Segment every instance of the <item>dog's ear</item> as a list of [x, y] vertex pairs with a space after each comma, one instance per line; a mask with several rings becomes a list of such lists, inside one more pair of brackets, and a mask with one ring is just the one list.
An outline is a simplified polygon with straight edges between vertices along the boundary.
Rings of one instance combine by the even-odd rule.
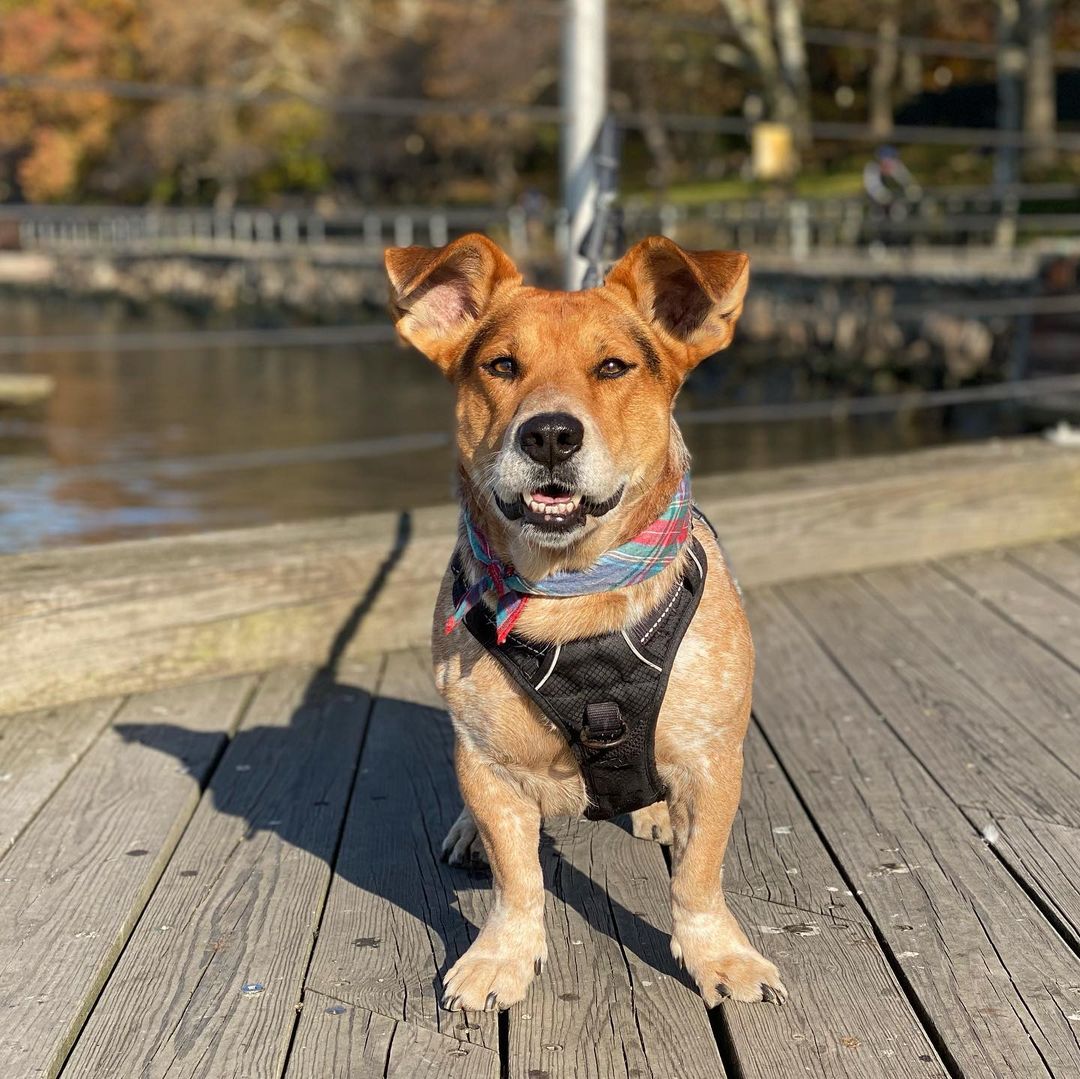
[[449, 374], [464, 344], [497, 290], [508, 285], [519, 285], [522, 277], [511, 260], [496, 244], [485, 236], [473, 233], [462, 237], [441, 248], [415, 246], [387, 249], [384, 258], [391, 286], [391, 311], [399, 334]]
[[667, 341], [684, 350], [686, 372], [708, 356], [727, 347], [733, 336], [735, 323], [741, 312], [749, 278], [749, 256], [733, 251], [686, 251], [665, 237], [650, 237], [633, 246], [606, 276], [605, 287], [624, 288], [641, 314]]

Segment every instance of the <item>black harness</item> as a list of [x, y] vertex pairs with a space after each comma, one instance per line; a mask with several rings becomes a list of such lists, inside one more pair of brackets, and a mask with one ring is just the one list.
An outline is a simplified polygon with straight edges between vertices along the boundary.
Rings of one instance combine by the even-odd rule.
[[[654, 748], [656, 724], [676, 654], [702, 597], [708, 566], [703, 546], [692, 536], [683, 575], [659, 606], [628, 630], [556, 644], [537, 644], [512, 633], [501, 646], [496, 643], [494, 616], [488, 607], [479, 603], [464, 618], [466, 627], [566, 738], [582, 772], [589, 801], [586, 817], [599, 821], [662, 801], [667, 792], [657, 773]], [[469, 586], [457, 554], [452, 563], [454, 604], [458, 603]]]

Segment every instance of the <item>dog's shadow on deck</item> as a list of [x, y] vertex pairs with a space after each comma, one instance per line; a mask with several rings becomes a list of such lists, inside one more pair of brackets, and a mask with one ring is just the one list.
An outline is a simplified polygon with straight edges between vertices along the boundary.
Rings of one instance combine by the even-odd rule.
[[[439, 860], [440, 843], [462, 806], [452, 766], [452, 731], [445, 712], [380, 693], [377, 699], [341, 674], [347, 648], [410, 542], [410, 515], [401, 513], [395, 543], [372, 582], [337, 633], [325, 663], [311, 677], [287, 724], [244, 726], [229, 742], [205, 789], [217, 812], [245, 820], [247, 838], [273, 832], [290, 847], [301, 849], [330, 865], [336, 877], [397, 907], [442, 939], [440, 978], [475, 937], [479, 923], [477, 890], [491, 887], [487, 869], [450, 867]], [[556, 821], [540, 840], [546, 886], [595, 929], [651, 967], [690, 984], [670, 955], [668, 935], [607, 893], [604, 879], [596, 880], [552, 848], [570, 842], [574, 861], [591, 861], [592, 851], [617, 824], [585, 825], [591, 831], [566, 838], [565, 822]], [[386, 997], [386, 964], [396, 951], [409, 954], [393, 936], [401, 916], [376, 902], [354, 901], [356, 934], [340, 941], [344, 954], [332, 958], [339, 982], [312, 987], [349, 1001], [364, 984]], [[169, 724], [116, 725], [122, 737], [171, 753], [182, 742], [184, 765], [213, 758], [221, 738], [213, 733], [198, 737]], [[654, 887], [656, 882], [626, 879], [627, 888]], [[414, 970], [399, 970], [401, 978], [414, 984]], [[544, 977], [558, 969], [557, 950]], [[442, 992], [438, 977], [431, 984], [437, 998]], [[417, 680], [430, 677], [416, 662]], [[180, 872], [202, 871], [185, 863]], [[374, 953], [387, 948], [387, 960]], [[362, 733], [364, 747], [355, 761]]]

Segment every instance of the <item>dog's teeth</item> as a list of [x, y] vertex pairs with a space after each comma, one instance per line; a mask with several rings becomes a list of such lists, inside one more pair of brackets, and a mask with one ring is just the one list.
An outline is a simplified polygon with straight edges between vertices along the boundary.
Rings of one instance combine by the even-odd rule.
[[536, 514], [551, 516], [566, 516], [574, 512], [580, 502], [580, 495], [570, 496], [563, 500], [555, 502], [541, 502], [526, 495], [525, 500], [529, 509]]

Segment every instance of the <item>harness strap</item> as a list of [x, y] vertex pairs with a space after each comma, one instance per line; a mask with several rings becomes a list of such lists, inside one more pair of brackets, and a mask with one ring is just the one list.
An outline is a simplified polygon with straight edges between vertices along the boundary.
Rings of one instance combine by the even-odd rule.
[[[512, 632], [501, 645], [496, 643], [496, 622], [490, 608], [481, 604], [467, 612], [465, 626], [564, 736], [583, 774], [589, 801], [586, 817], [604, 819], [661, 801], [667, 793], [655, 767], [655, 728], [676, 654], [702, 596], [707, 572], [707, 557], [699, 541], [692, 535], [682, 576], [657, 607], [629, 629], [559, 644], [531, 642]], [[469, 587], [457, 553], [451, 565], [455, 604]]]

